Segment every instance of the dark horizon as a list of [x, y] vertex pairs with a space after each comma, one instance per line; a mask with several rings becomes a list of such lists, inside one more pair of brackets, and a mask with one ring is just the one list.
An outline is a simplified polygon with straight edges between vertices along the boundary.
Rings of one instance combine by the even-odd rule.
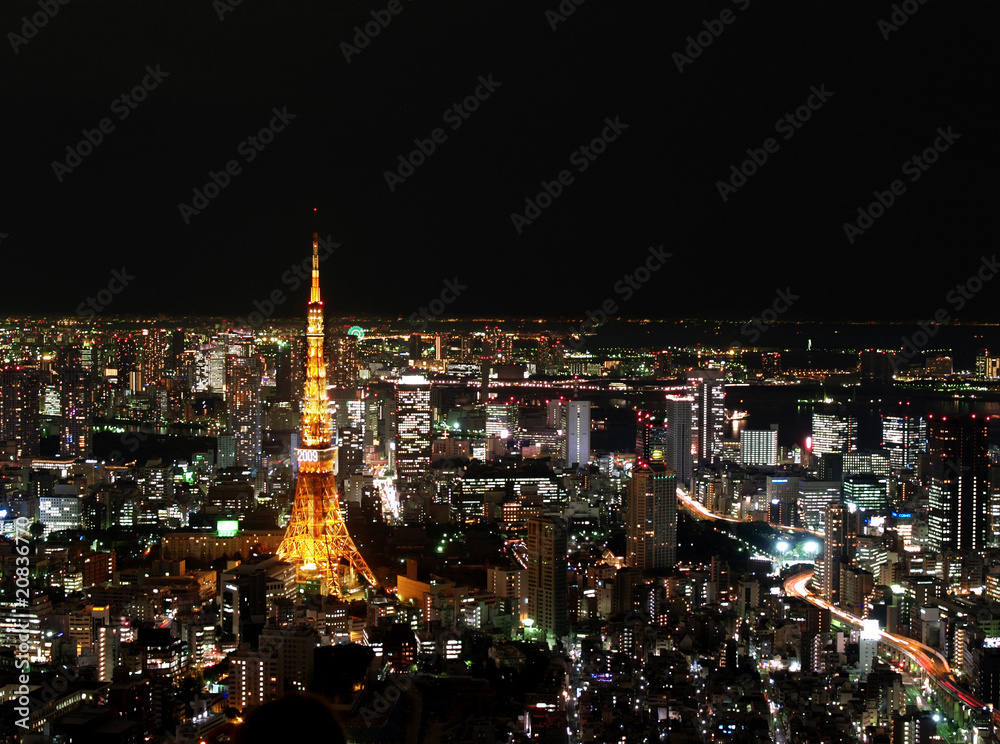
[[[428, 6], [402, 1], [396, 6], [255, 3], [221, 7], [203, 3], [65, 4], [28, 39], [22, 18], [41, 12], [37, 3], [8, 4], [0, 18], [9, 73], [2, 82], [9, 177], [0, 233], [9, 277], [0, 315], [74, 311], [122, 270], [133, 278], [105, 312], [244, 316], [277, 289], [288, 297], [277, 315], [296, 316], [306, 297], [282, 277], [309, 253], [314, 206], [320, 209], [319, 232], [340, 245], [323, 266], [324, 299], [331, 314], [406, 317], [441, 294], [447, 280], [465, 285], [448, 313], [470, 317], [580, 317], [609, 303], [620, 317], [749, 319], [772, 307], [781, 292], [797, 295], [783, 319], [929, 319], [944, 310], [950, 319], [1000, 321], [1000, 308], [966, 287], [991, 253], [981, 235], [989, 235], [995, 136], [986, 129], [992, 109], [981, 83], [993, 65], [985, 22], [971, 26], [946, 6], [927, 3], [891, 31], [892, 5], [872, 7], [861, 17], [817, 6], [778, 9], [750, 0], [683, 9], [586, 3], [561, 16], [558, 3], [516, 10], [500, 4]], [[373, 22], [379, 29], [366, 44], [356, 31]], [[219, 194], [193, 206], [214, 180]]]

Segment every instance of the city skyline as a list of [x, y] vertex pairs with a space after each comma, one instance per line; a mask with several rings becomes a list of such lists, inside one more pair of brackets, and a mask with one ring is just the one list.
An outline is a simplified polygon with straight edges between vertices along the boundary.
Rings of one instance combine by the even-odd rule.
[[0, 9], [0, 147], [5, 154], [0, 223], [0, 621], [0, 744], [258, 744], [316, 728], [332, 742], [863, 744], [1000, 744], [1000, 259], [993, 247], [995, 26], [1000, 10], [900, 0], [857, 7], [722, 0], [717, 5], [546, 0], [541, 5], [480, 2], [244, 0], [18, 0]]

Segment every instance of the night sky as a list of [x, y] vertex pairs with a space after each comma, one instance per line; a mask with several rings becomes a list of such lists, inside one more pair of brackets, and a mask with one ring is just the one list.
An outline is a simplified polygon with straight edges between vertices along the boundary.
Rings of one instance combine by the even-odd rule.
[[[774, 305], [779, 290], [795, 295], [782, 319], [923, 319], [944, 308], [952, 320], [1000, 320], [999, 277], [958, 305], [953, 289], [973, 276], [996, 247], [996, 4], [957, 7], [942, 0], [867, 3], [661, 2], [392, 2], [100, 2], [5, 3], [0, 14], [0, 114], [5, 192], [0, 212], [4, 315], [51, 312], [70, 315], [125, 268], [126, 283], [101, 313], [246, 315], [277, 290], [283, 299], [274, 316], [303, 315], [307, 291], [286, 272], [309, 253], [315, 206], [321, 233], [340, 245], [323, 265], [323, 291], [330, 314], [406, 316], [441, 295], [447, 280], [461, 285], [447, 316], [581, 316], [609, 301], [619, 316], [749, 318]], [[231, 163], [236, 174], [197, 214], [179, 208]], [[876, 190], [894, 202], [862, 232], [845, 233]], [[768, 160], [723, 195], [718, 184], [749, 158], [747, 148]], [[530, 221], [511, 219], [544, 189], [560, 192]], [[624, 284], [660, 245], [668, 256], [633, 289]], [[68, 152], [106, 119], [103, 139], [78, 161]], [[398, 161], [417, 149], [416, 138], [435, 150], [409, 172]], [[373, 12], [389, 22], [355, 46], [356, 26], [374, 28]], [[936, 162], [920, 166], [910, 160], [937, 142]], [[46, 21], [43, 27], [23, 29], [25, 15]]]

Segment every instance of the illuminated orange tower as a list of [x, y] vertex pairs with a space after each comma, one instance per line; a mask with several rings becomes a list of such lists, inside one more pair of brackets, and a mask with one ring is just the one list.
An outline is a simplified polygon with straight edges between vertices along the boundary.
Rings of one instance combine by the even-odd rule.
[[345, 577], [345, 572], [363, 577], [374, 588], [378, 583], [348, 532], [340, 509], [334, 470], [336, 451], [332, 444], [332, 422], [328, 406], [324, 348], [323, 304], [320, 298], [319, 275], [318, 233], [313, 233], [312, 280], [308, 313], [307, 344], [307, 367], [301, 419], [301, 445], [295, 452], [298, 464], [298, 477], [292, 514], [283, 540], [277, 551], [278, 557], [296, 565], [296, 579], [299, 583], [320, 582], [322, 594], [344, 594], [344, 584], [353, 583], [353, 577]]

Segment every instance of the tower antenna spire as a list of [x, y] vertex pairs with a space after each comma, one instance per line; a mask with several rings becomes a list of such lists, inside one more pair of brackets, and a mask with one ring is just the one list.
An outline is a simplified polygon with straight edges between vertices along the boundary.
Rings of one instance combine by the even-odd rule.
[[[313, 221], [312, 262], [312, 278], [310, 296], [310, 306], [315, 303], [323, 304], [320, 298], [319, 275], [319, 239], [318, 230], [316, 225], [318, 218], [317, 213], [319, 208], [313, 207], [314, 218]], [[322, 312], [320, 312], [320, 321], [322, 321]], [[310, 314], [313, 309], [310, 307]]]

